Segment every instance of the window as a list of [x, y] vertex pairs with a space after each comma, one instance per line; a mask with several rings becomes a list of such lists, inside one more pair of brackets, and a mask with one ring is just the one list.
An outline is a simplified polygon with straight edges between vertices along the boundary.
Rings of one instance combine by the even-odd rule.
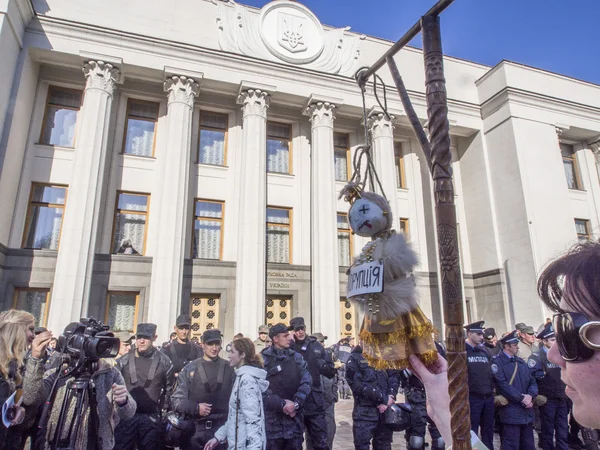
[[159, 104], [157, 103], [133, 99], [129, 99], [127, 106], [127, 117], [123, 153], [126, 154], [138, 156], [152, 157], [154, 153], [155, 131], [158, 118]]
[[573, 146], [568, 144], [560, 143], [560, 146], [565, 174], [567, 180], [568, 188], [571, 189], [578, 190], [582, 189], [581, 181], [580, 181], [576, 158], [575, 153]]
[[402, 143], [398, 142], [394, 143], [395, 163], [395, 169], [396, 174], [397, 188], [406, 189], [406, 183], [404, 166], [403, 153]]
[[113, 236], [113, 253], [132, 255], [144, 254], [145, 248], [145, 242], [149, 201], [149, 195], [136, 193], [122, 192], [118, 192], [117, 197], [117, 203]]
[[575, 219], [575, 225], [578, 238], [579, 242], [588, 242], [591, 238], [590, 227], [589, 220], [581, 219]]
[[408, 240], [410, 236], [409, 231], [409, 219], [407, 218], [400, 218], [400, 228], [401, 232], [405, 235], [406, 239]]
[[63, 214], [66, 201], [67, 188], [62, 186], [37, 184], [33, 183], [32, 187], [31, 198], [27, 214], [23, 244], [23, 248], [58, 250]]
[[349, 146], [349, 136], [346, 134], [334, 133], [334, 154], [335, 176], [335, 181], [348, 181], [349, 175], [349, 153], [350, 155]]
[[223, 213], [224, 202], [219, 202], [203, 200], [196, 200], [195, 205], [194, 231], [193, 238], [193, 259], [211, 259], [220, 260], [222, 256]]
[[82, 98], [82, 91], [51, 86], [50, 85], [48, 93], [41, 136], [40, 143], [44, 144], [68, 147], [74, 147], [76, 125], [78, 112], [81, 106]]
[[123, 331], [127, 331], [134, 334], [137, 324], [137, 320], [139, 293], [135, 292], [109, 292], [107, 296], [107, 303], [105, 317], [105, 322], [113, 332]]
[[267, 297], [266, 304], [266, 324], [270, 327], [276, 324], [281, 323], [288, 324], [290, 319], [292, 318], [291, 305], [292, 307], [292, 301], [290, 297]]
[[290, 156], [291, 150], [291, 126], [287, 124], [268, 122], [267, 125], [267, 171], [279, 173], [291, 173], [291, 160]]
[[340, 317], [341, 321], [340, 334], [340, 339], [346, 337], [354, 336], [355, 332], [356, 322], [356, 315], [355, 306], [348, 300], [344, 296], [340, 300]]
[[190, 307], [191, 325], [190, 339], [195, 342], [199, 342], [204, 331], [210, 329], [219, 328], [219, 303], [220, 299], [219, 295], [211, 295], [204, 294], [200, 295], [192, 295]]
[[47, 322], [49, 303], [49, 289], [40, 289], [18, 288], [15, 291], [13, 309], [24, 310], [32, 314], [35, 318], [35, 326], [45, 326]]
[[350, 267], [352, 260], [352, 237], [347, 214], [345, 213], [338, 213], [337, 216], [338, 242], [338, 262], [340, 267]]
[[272, 263], [291, 263], [291, 209], [283, 208], [267, 207], [267, 262]]
[[200, 132], [198, 154], [198, 163], [224, 166], [226, 163], [226, 154], [228, 119], [227, 115], [209, 112], [200, 112]]

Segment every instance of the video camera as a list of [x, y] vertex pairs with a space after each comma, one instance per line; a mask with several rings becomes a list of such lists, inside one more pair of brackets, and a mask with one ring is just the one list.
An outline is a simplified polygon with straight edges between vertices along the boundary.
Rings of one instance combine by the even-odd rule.
[[119, 338], [114, 337], [112, 333], [108, 332], [109, 327], [104, 325], [99, 321], [93, 318], [85, 319], [83, 317], [79, 323], [67, 328], [63, 334], [59, 337], [58, 344], [58, 349], [69, 356], [72, 360], [76, 360], [81, 363], [88, 362], [94, 362], [104, 358], [112, 358], [117, 356], [120, 346], [120, 342]]

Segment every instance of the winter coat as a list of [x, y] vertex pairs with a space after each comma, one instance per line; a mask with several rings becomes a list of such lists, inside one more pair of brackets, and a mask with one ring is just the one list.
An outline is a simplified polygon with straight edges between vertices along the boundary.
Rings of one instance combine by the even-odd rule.
[[265, 421], [262, 397], [263, 393], [268, 389], [269, 384], [266, 380], [266, 371], [256, 367], [246, 365], [236, 370], [236, 377], [229, 401], [229, 409], [227, 422], [215, 432], [215, 438], [221, 442], [227, 441], [229, 450], [262, 450], [266, 448], [266, 440]]
[[[126, 402], [122, 407], [112, 400], [112, 384], [126, 385], [119, 370], [100, 359], [99, 368], [92, 376], [96, 391], [97, 408], [99, 421], [98, 438], [101, 450], [112, 450], [115, 444], [114, 437], [114, 430], [120, 421], [132, 418], [135, 413], [137, 405], [129, 393]], [[54, 369], [44, 373], [44, 361], [30, 358], [26, 365], [26, 371], [23, 383], [23, 402], [25, 406], [37, 407], [46, 401], [51, 392], [54, 383], [59, 374], [58, 369]], [[74, 377], [58, 383], [57, 390], [53, 403], [47, 428], [45, 448], [50, 448], [47, 438], [54, 435], [66, 389], [66, 384]], [[87, 436], [83, 436], [82, 442], [78, 442], [74, 450], [87, 450]], [[89, 422], [89, 410], [83, 422]]]

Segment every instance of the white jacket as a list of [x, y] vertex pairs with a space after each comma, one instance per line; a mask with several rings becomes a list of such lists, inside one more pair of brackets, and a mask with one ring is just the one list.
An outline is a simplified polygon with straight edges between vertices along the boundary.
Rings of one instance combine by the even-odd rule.
[[[266, 446], [265, 419], [263, 406], [262, 393], [267, 390], [269, 384], [266, 380], [266, 370], [246, 365], [236, 370], [236, 377], [229, 403], [229, 410], [227, 422], [217, 430], [214, 436], [220, 442], [227, 440], [229, 450], [264, 450]], [[236, 427], [237, 429], [237, 446], [236, 443]]]

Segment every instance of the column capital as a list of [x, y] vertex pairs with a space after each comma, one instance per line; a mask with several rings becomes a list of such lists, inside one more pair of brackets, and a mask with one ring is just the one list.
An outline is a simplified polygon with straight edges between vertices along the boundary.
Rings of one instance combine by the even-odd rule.
[[248, 89], [240, 92], [237, 99], [237, 103], [242, 105], [243, 118], [250, 116], [259, 116], [264, 119], [266, 119], [270, 100], [270, 96], [268, 92], [260, 89]]
[[86, 89], [99, 89], [105, 91], [110, 95], [113, 94], [115, 85], [119, 82], [121, 75], [120, 70], [112, 64], [99, 60], [89, 60], [83, 64], [83, 71], [86, 78]]
[[381, 137], [386, 137], [393, 138], [393, 131], [394, 127], [393, 122], [395, 120], [395, 116], [390, 114], [388, 118], [383, 112], [374, 111], [369, 114], [367, 121], [368, 123], [368, 127], [373, 139]]
[[199, 93], [199, 84], [192, 78], [182, 75], [172, 75], [167, 77], [166, 81], [164, 83], [164, 91], [168, 93], [168, 105], [175, 103], [182, 103], [191, 108], [193, 106], [195, 98]]
[[312, 103], [307, 106], [307, 115], [309, 115], [312, 126], [313, 129], [319, 127], [327, 127], [333, 129], [333, 125], [335, 117], [334, 113], [336, 106], [335, 104], [328, 102], [324, 102], [318, 101], [313, 103]]

